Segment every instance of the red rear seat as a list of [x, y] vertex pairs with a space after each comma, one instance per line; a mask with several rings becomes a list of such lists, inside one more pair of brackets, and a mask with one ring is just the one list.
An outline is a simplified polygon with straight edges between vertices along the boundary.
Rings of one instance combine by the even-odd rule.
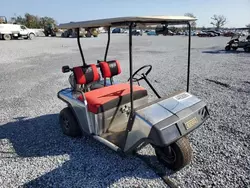
[[[121, 105], [130, 102], [130, 85], [125, 83], [121, 83], [123, 84], [118, 84], [112, 85], [98, 89], [90, 91], [85, 93], [85, 95], [88, 105], [88, 110], [93, 113], [98, 113], [103, 112]], [[147, 96], [147, 91], [143, 88], [139, 86], [135, 85], [133, 87], [133, 99], [136, 100], [144, 97]], [[82, 101], [83, 101], [83, 97], [81, 95], [78, 99]]]
[[83, 66], [74, 67], [73, 70], [75, 76], [76, 82], [76, 84], [80, 84], [80, 85], [84, 84], [88, 84], [95, 81], [99, 80], [100, 78], [97, 68], [95, 64], [89, 64], [91, 65]]

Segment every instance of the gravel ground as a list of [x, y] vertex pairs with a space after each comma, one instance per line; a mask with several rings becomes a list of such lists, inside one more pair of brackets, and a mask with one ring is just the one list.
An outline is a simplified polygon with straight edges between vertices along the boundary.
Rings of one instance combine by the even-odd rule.
[[[0, 60], [0, 141], [0, 187], [120, 187], [167, 187], [159, 177], [138, 158], [133, 156], [124, 158], [91, 138], [85, 137], [78, 139], [72, 139], [63, 135], [58, 125], [58, 113], [66, 105], [57, 98], [57, 92], [61, 89], [68, 86], [68, 74], [61, 74], [62, 65], [82, 65], [75, 39], [49, 38], [41, 37], [34, 40], [1, 41]], [[192, 37], [192, 57], [190, 92], [207, 102], [211, 116], [209, 120], [189, 136], [194, 152], [193, 163], [176, 173], [166, 170], [173, 181], [181, 187], [250, 187], [250, 73], [250, 55], [240, 51], [226, 53], [222, 50], [229, 38], [220, 37], [212, 38], [204, 38]], [[185, 89], [186, 80], [187, 47], [187, 37], [183, 36], [165, 37], [143, 36], [134, 38], [134, 70], [145, 64], [152, 64], [153, 68], [149, 78], [160, 94], [167, 94], [180, 89]], [[124, 35], [113, 35], [110, 52], [108, 58], [120, 60], [123, 73], [115, 79], [125, 81], [128, 77], [128, 37]], [[106, 40], [105, 33], [97, 38], [81, 38], [87, 63], [96, 63], [96, 59], [102, 59], [104, 54]], [[139, 152], [145, 154], [152, 162], [156, 162], [153, 149], [148, 146]], [[153, 96], [151, 91], [151, 100]]]

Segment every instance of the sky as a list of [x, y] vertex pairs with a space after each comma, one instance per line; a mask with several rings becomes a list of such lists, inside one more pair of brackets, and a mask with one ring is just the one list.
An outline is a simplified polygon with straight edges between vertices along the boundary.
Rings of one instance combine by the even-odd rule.
[[6, 16], [8, 19], [15, 15], [23, 15], [28, 13], [39, 16], [49, 16], [54, 18], [59, 24], [72, 21], [81, 21], [114, 17], [127, 16], [139, 16], [162, 15], [180, 16], [188, 12], [193, 13], [197, 19], [197, 26], [211, 27], [211, 17], [215, 14], [220, 15], [224, 15], [228, 20], [225, 27], [245, 27], [245, 25], [250, 23], [250, 0], [59, 0], [61, 1], [55, 0], [14, 0], [10, 1], [5, 1], [1, 2], [1, 16]]

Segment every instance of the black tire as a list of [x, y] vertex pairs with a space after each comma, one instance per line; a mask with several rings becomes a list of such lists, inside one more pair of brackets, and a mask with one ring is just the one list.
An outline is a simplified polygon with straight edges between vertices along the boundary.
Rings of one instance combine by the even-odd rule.
[[228, 44], [225, 48], [226, 51], [230, 51], [231, 49], [231, 48]]
[[[160, 162], [168, 168], [172, 170], [177, 171], [181, 169], [190, 163], [192, 158], [192, 149], [190, 145], [189, 139], [187, 137], [183, 137], [177, 141], [169, 146], [163, 147], [155, 147], [155, 152], [157, 157], [159, 161]], [[171, 152], [167, 152], [170, 148]]]
[[245, 46], [244, 51], [249, 53], [250, 51], [250, 47], [246, 47]]
[[86, 35], [84, 36], [88, 38], [89, 38], [93, 35], [89, 32], [88, 31]]
[[11, 35], [9, 34], [3, 34], [3, 39], [6, 40], [11, 40]]
[[33, 40], [35, 38], [35, 34], [34, 33], [30, 33], [28, 38], [31, 40]]
[[232, 47], [232, 50], [235, 51], [237, 50], [237, 47]]
[[62, 110], [61, 111], [59, 115], [59, 119], [60, 125], [64, 134], [71, 137], [78, 137], [82, 135], [82, 133], [77, 121], [74, 115], [69, 107], [67, 107]]

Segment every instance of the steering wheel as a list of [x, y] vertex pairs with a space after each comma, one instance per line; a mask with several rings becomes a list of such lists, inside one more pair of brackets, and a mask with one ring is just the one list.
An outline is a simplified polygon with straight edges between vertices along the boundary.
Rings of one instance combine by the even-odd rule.
[[[143, 66], [140, 68], [135, 72], [134, 73], [132, 76], [132, 80], [135, 82], [136, 80], [137, 82], [143, 79], [144, 79], [144, 77], [148, 75], [151, 71], [152, 69], [152, 65], [146, 65], [144, 66]], [[146, 68], [148, 68], [146, 72], [144, 74], [144, 72], [140, 74], [138, 73], [142, 70]], [[135, 77], [136, 75], [140, 77]], [[129, 77], [128, 82], [130, 79]]]

